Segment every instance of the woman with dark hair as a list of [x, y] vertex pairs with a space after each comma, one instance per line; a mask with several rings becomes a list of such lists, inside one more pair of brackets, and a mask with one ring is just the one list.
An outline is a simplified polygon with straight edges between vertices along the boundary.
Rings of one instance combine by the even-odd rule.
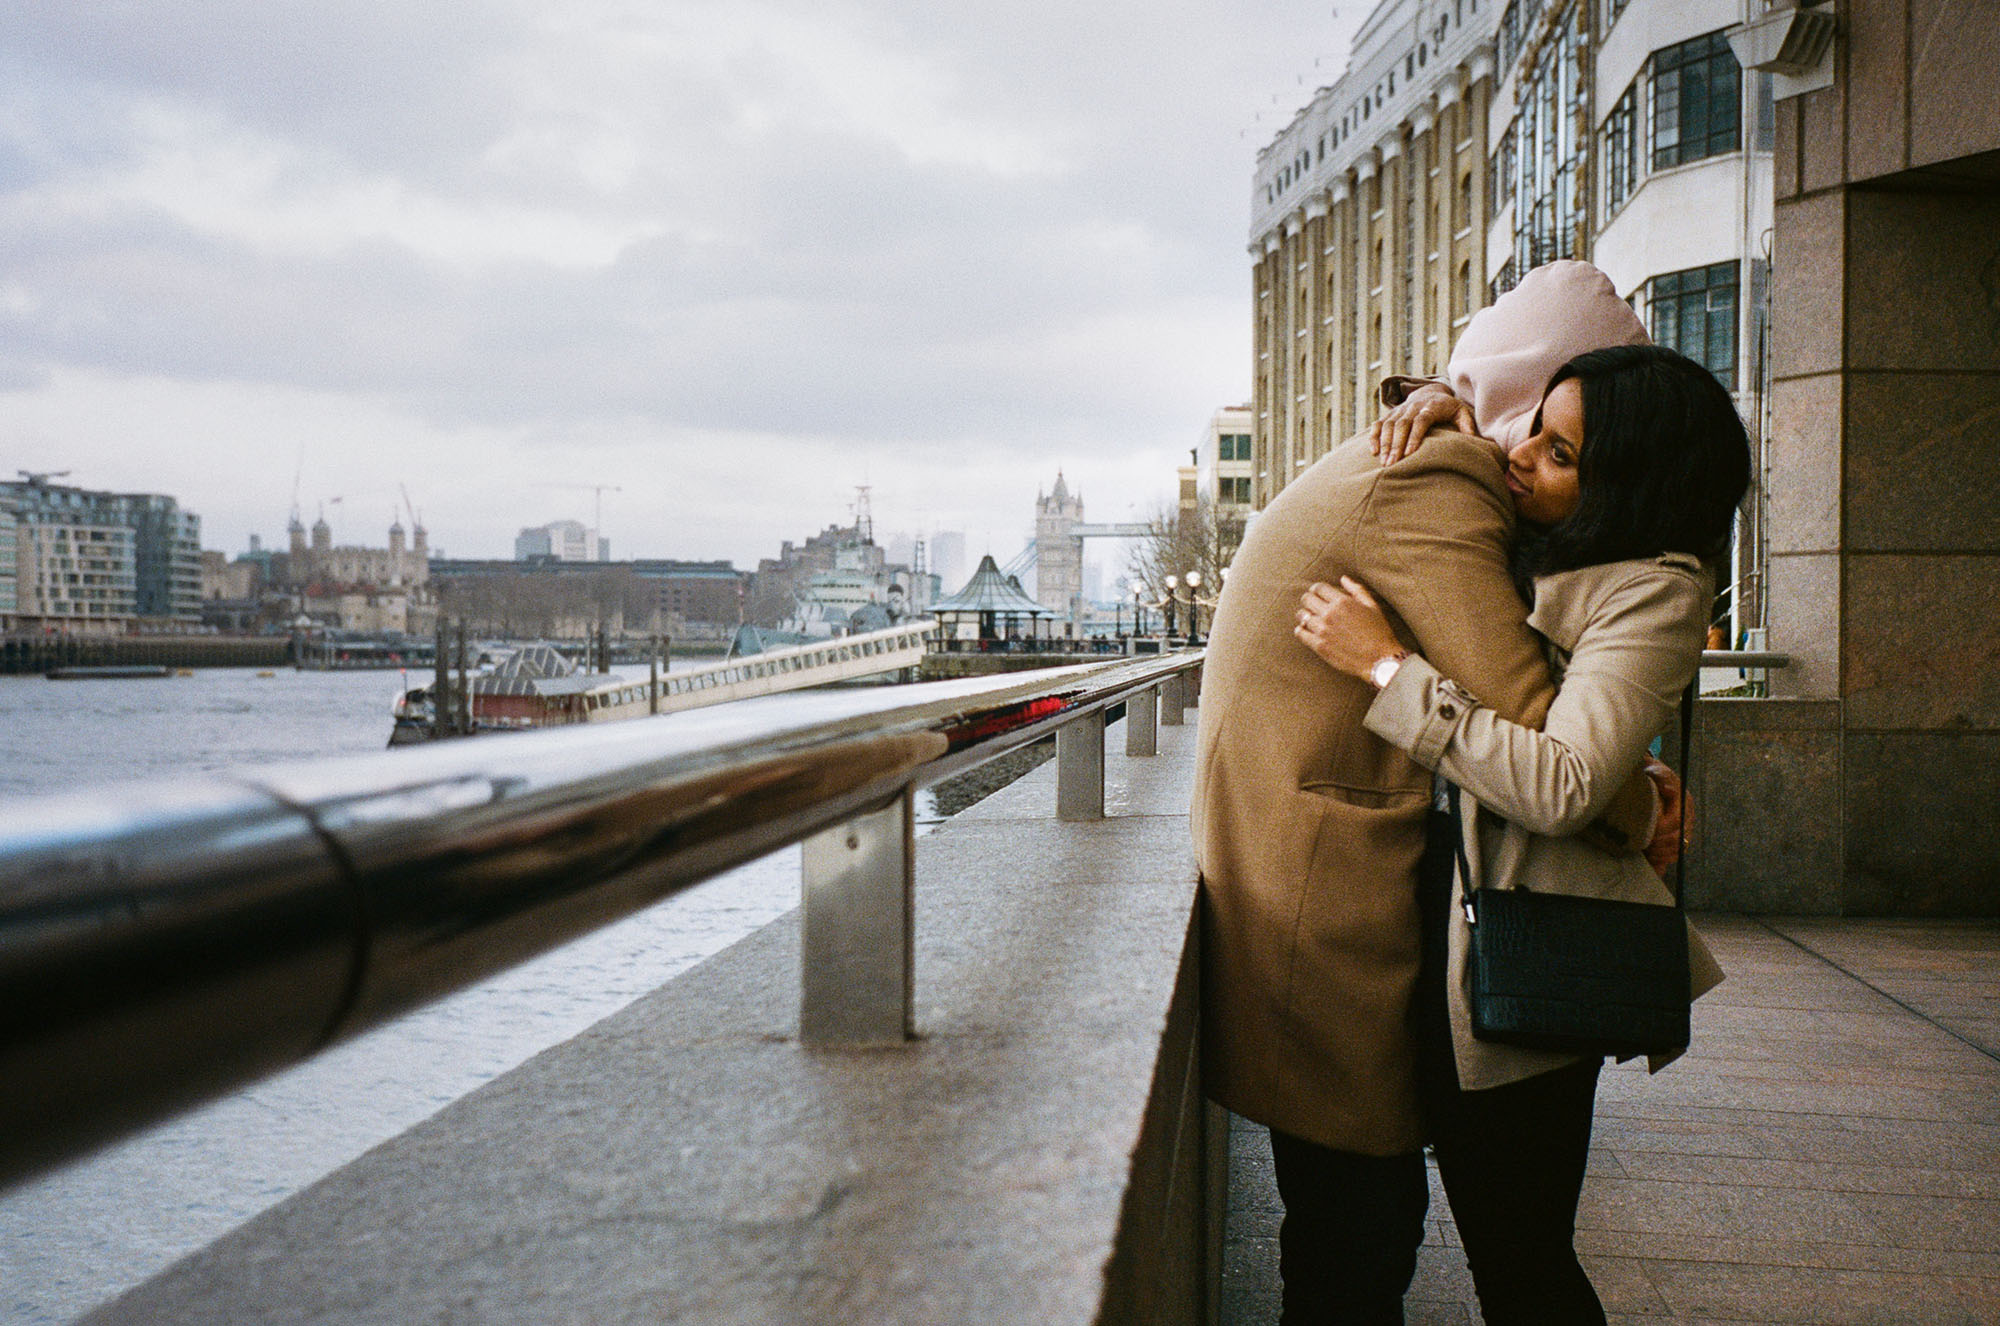
[[[1461, 798], [1460, 833], [1446, 814], [1434, 811], [1420, 873], [1425, 949], [1414, 1011], [1422, 1114], [1488, 1323], [1603, 1323], [1603, 1310], [1573, 1251], [1574, 1222], [1588, 1147], [1599, 1060], [1479, 1040], [1472, 1034], [1467, 994], [1465, 894], [1473, 889], [1519, 887], [1664, 905], [1673, 898], [1642, 857], [1605, 854], [1576, 836], [1642, 762], [1698, 668], [1721, 556], [1749, 478], [1749, 442], [1726, 392], [1704, 368], [1664, 347], [1621, 345], [1576, 356], [1555, 373], [1523, 440], [1507, 457], [1506, 483], [1523, 528], [1515, 549], [1516, 579], [1532, 610], [1528, 622], [1544, 639], [1561, 688], [1540, 731], [1504, 720], [1404, 646], [1364, 585], [1314, 585], [1302, 599], [1294, 634], [1331, 667], [1379, 688], [1365, 726], [1437, 773], [1442, 791]], [[1689, 935], [1694, 995], [1721, 979], [1712, 957]], [[1460, 878], [1454, 862], [1462, 851], [1472, 878]]]

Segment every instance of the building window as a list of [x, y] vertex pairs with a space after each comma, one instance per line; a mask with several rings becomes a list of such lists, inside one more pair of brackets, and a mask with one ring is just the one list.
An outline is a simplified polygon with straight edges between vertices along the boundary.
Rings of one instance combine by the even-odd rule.
[[1246, 476], [1241, 477], [1224, 477], [1219, 480], [1219, 497], [1223, 504], [1246, 505], [1251, 504], [1251, 479]]
[[1737, 150], [1740, 144], [1741, 70], [1723, 35], [1718, 32], [1654, 52], [1652, 62], [1651, 159], [1653, 169], [1663, 169]]
[[1218, 457], [1220, 461], [1252, 460], [1251, 445], [1251, 434], [1224, 433], [1218, 435]]
[[1636, 187], [1638, 168], [1637, 141], [1637, 84], [1636, 79], [1614, 105], [1605, 121], [1602, 138], [1607, 217], [1621, 207]]
[[1490, 160], [1487, 192], [1489, 221], [1496, 217], [1502, 209], [1513, 201], [1517, 169], [1518, 121], [1510, 122]]
[[1415, 292], [1417, 252], [1417, 227], [1414, 187], [1402, 190], [1400, 226], [1399, 319], [1398, 363], [1403, 366], [1413, 363], [1413, 335], [1416, 312]]
[[1521, 39], [1520, 0], [1513, 0], [1503, 14], [1498, 33], [1497, 66], [1502, 80], [1511, 67], [1514, 55], [1518, 52]]
[[1515, 262], [1522, 274], [1553, 260], [1574, 257], [1579, 218], [1576, 211], [1577, 179], [1583, 170], [1590, 142], [1580, 130], [1589, 84], [1582, 71], [1583, 34], [1579, 31], [1580, 10], [1574, 3], [1557, 14], [1538, 50], [1531, 73], [1524, 75], [1518, 98], [1517, 180], [1515, 184]]
[[1647, 283], [1648, 328], [1655, 342], [1674, 349], [1708, 368], [1727, 389], [1736, 390], [1737, 380], [1738, 267], [1733, 261], [1656, 276]]

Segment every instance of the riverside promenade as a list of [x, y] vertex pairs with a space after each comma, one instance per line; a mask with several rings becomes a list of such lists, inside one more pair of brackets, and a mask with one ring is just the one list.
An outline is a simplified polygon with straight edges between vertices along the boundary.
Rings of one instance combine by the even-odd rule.
[[[1613, 1323], [2000, 1323], [2000, 922], [1855, 920], [1708, 915], [1698, 919], [1729, 979], [1696, 1006], [1693, 1048], [1682, 1060], [1650, 1078], [1641, 1065], [1608, 1067], [1601, 1080], [1591, 1160], [1579, 1213], [1578, 1247]], [[1279, 1210], [1263, 1131], [1238, 1119], [1231, 1133], [1231, 1194], [1224, 1279], [1224, 1326], [1264, 1326], [1277, 1320], [1276, 1234]], [[1434, 1169], [1430, 1226], [1407, 1308], [1412, 1326], [1480, 1321], [1472, 1288]]]
[[[1185, 818], [1197, 709], [1184, 727], [1161, 726], [1158, 757], [1124, 758], [1119, 724], [1107, 744], [1105, 821], [1057, 823], [1054, 764], [1037, 769], [918, 841], [917, 1041], [897, 1049], [803, 1053], [796, 1042], [797, 924], [781, 920], [577, 1038], [530, 1061], [98, 1311], [90, 1322], [1077, 1322], [1276, 1322], [1276, 1207], [1263, 1137], [1239, 1120], [1226, 1136], [1192, 1098], [1190, 911], [1194, 885]], [[2000, 923], [1701, 918], [1730, 979], [1697, 1006], [1695, 1050], [1658, 1077], [1630, 1067], [1606, 1071], [1578, 1241], [1614, 1322], [2000, 1323]], [[1442, 1195], [1408, 1306], [1415, 1323], [1479, 1321]], [[1226, 1207], [1217, 1160], [1230, 1156]]]

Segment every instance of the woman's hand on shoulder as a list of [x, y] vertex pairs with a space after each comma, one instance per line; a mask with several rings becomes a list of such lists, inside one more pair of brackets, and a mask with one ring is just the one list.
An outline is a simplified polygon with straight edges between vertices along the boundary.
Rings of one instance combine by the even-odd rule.
[[1401, 652], [1400, 644], [1375, 599], [1360, 582], [1343, 576], [1340, 587], [1315, 582], [1301, 597], [1294, 628], [1294, 636], [1335, 670], [1365, 681], [1370, 679], [1370, 668], [1383, 657]]
[[1370, 447], [1384, 465], [1392, 465], [1416, 451], [1431, 430], [1445, 426], [1463, 433], [1476, 434], [1476, 425], [1470, 408], [1442, 384], [1430, 383], [1411, 391], [1400, 404], [1389, 409], [1370, 429]]

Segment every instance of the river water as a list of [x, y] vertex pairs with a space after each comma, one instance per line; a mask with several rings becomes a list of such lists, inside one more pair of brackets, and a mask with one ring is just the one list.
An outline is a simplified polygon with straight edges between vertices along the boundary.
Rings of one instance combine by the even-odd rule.
[[[344, 1044], [307, 1063], [0, 1194], [0, 1323], [57, 1323], [71, 1320], [550, 1045], [563, 1041], [798, 904], [798, 848], [763, 859]], [[251, 765], [382, 750], [400, 677], [394, 672], [312, 673], [218, 669], [170, 679], [76, 682], [0, 676], [0, 799], [10, 804], [125, 780], [173, 777]], [[743, 703], [781, 706], [781, 696]]]

